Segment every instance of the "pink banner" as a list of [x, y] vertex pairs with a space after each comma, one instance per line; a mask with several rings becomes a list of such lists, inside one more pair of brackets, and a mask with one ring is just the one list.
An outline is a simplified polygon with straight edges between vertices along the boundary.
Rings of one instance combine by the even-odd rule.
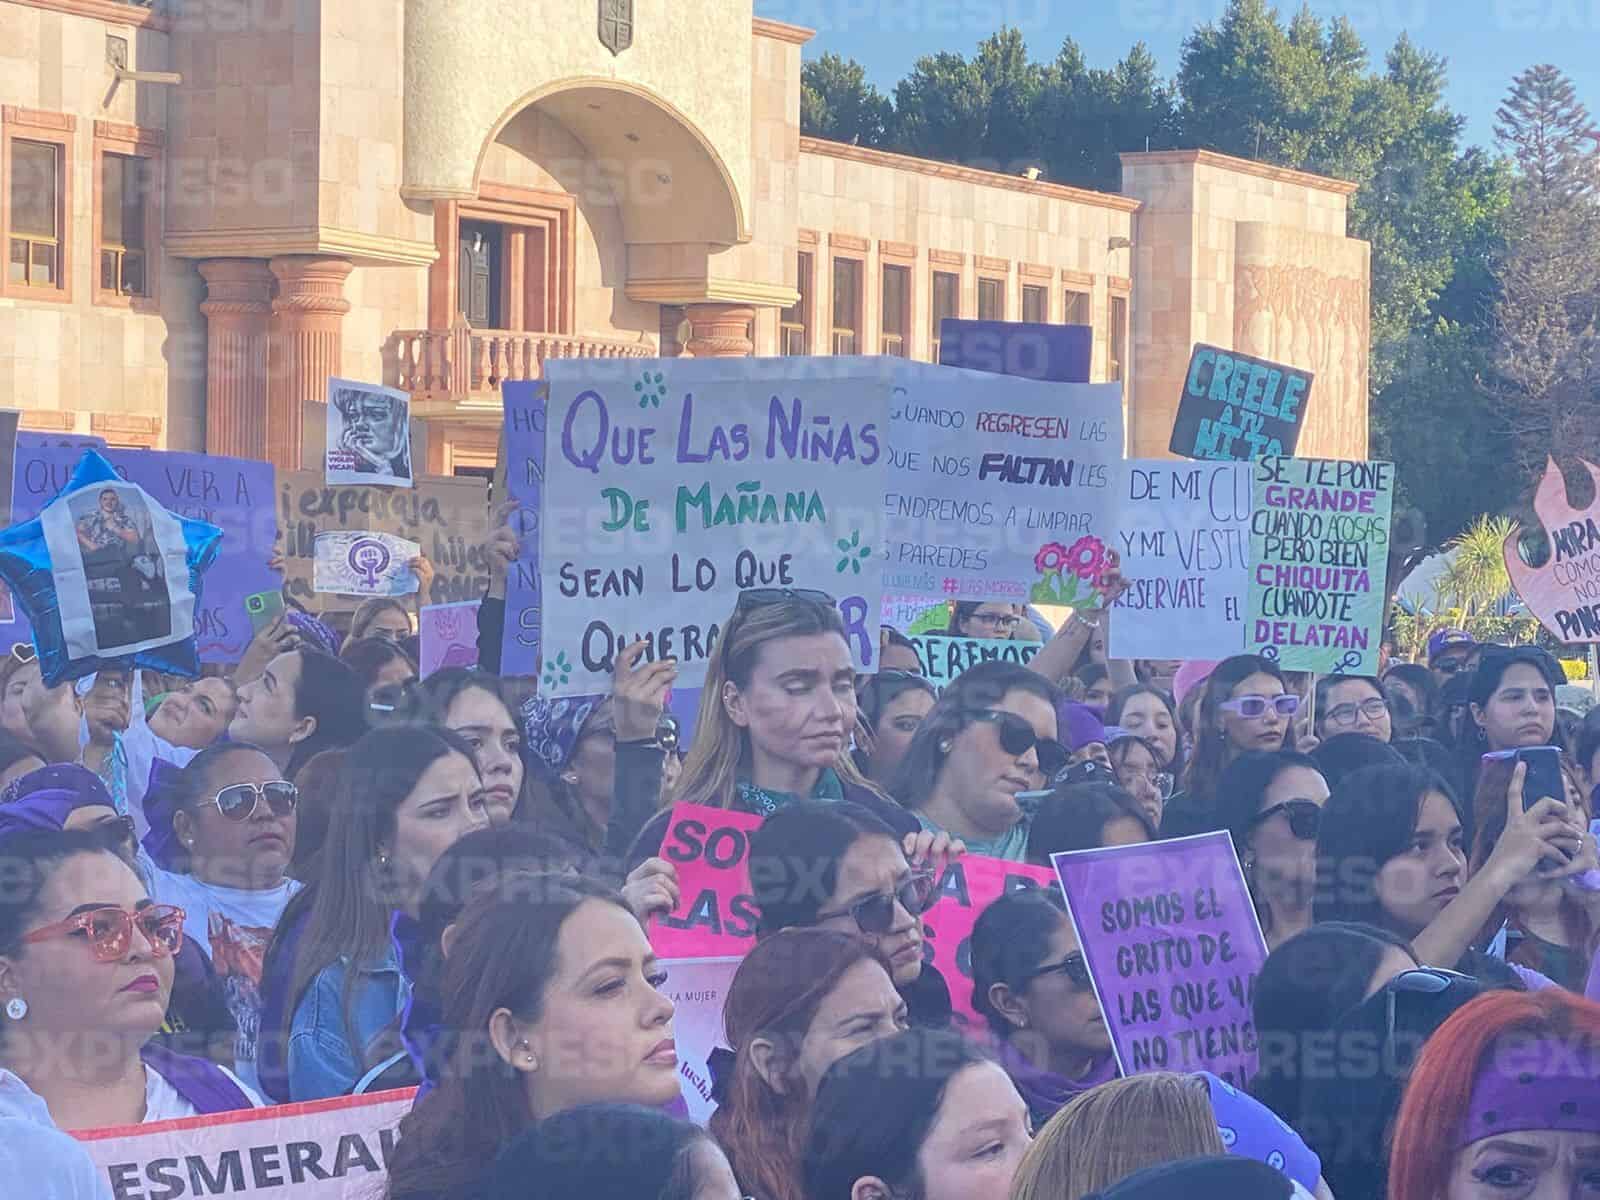
[[480, 600], [424, 606], [419, 611], [419, 672], [424, 679], [438, 669], [449, 667], [474, 667], [478, 664], [477, 621]]
[[981, 1033], [987, 1029], [986, 1021], [973, 1009], [973, 987], [970, 964], [970, 937], [979, 914], [1002, 895], [1024, 887], [1053, 885], [1056, 879], [1051, 869], [969, 854], [949, 864], [941, 877], [936, 901], [923, 917], [926, 942], [924, 956], [940, 971], [948, 985], [958, 1020], [966, 1021], [969, 1033]]
[[680, 804], [675, 807], [659, 854], [677, 868], [681, 902], [676, 912], [658, 919], [650, 934], [655, 952], [663, 959], [742, 957], [754, 944], [758, 913], [748, 880], [748, 835], [762, 824], [759, 816], [707, 806]]

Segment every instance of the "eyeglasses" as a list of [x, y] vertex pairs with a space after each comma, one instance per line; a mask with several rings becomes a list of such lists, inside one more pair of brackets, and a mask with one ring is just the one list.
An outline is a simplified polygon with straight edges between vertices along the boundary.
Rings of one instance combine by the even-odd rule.
[[37, 647], [31, 642], [18, 642], [12, 644], [10, 652], [14, 660], [20, 664], [25, 665], [35, 662], [37, 658]]
[[1027, 977], [1028, 983], [1050, 974], [1063, 974], [1075, 989], [1082, 990], [1090, 987], [1090, 976], [1085, 959], [1081, 953], [1073, 952], [1057, 963], [1041, 967], [1030, 973]]
[[397, 683], [384, 684], [374, 689], [367, 706], [369, 711], [386, 716], [394, 714], [409, 705], [419, 688], [419, 681], [413, 678]]
[[241, 783], [225, 786], [215, 796], [213, 801], [221, 815], [231, 821], [242, 823], [251, 819], [261, 801], [265, 800], [274, 816], [285, 817], [294, 812], [298, 801], [298, 789], [292, 782], [280, 780], [261, 784]]
[[1170, 799], [1174, 786], [1174, 779], [1171, 774], [1152, 769], [1144, 769], [1140, 770], [1121, 768], [1117, 770], [1118, 780], [1126, 779], [1129, 784], [1137, 780], [1143, 780], [1155, 789], [1163, 799]]
[[866, 897], [843, 911], [817, 913], [816, 921], [820, 922], [849, 915], [862, 933], [880, 935], [888, 932], [894, 927], [894, 908], [897, 903], [914, 919], [931, 907], [937, 882], [931, 873], [917, 873], [910, 876], [891, 893], [879, 893]]
[[1463, 657], [1446, 659], [1432, 663], [1430, 669], [1442, 674], [1453, 675], [1465, 669], [1467, 658]]
[[1020, 623], [1020, 617], [1014, 614], [1001, 614], [974, 612], [967, 620], [983, 625], [992, 629], [1001, 629], [1012, 630]]
[[135, 926], [144, 935], [155, 958], [177, 953], [182, 942], [185, 911], [175, 906], [155, 904], [133, 912], [114, 907], [100, 908], [74, 915], [60, 922], [36, 929], [22, 937], [25, 944], [33, 944], [57, 937], [84, 934], [96, 962], [113, 962], [127, 955]]
[[1026, 721], [1012, 713], [989, 709], [972, 709], [965, 713], [967, 720], [990, 723], [996, 726], [1001, 748], [1008, 754], [1019, 758], [1031, 749], [1035, 749], [1040, 771], [1049, 778], [1066, 765], [1069, 755], [1061, 743], [1049, 738], [1040, 738]]
[[1250, 822], [1251, 828], [1258, 826], [1279, 813], [1285, 814], [1294, 836], [1302, 840], [1313, 840], [1318, 836], [1323, 813], [1322, 807], [1313, 801], [1305, 799], [1292, 799], [1272, 806], [1258, 813]]
[[1380, 697], [1372, 697], [1359, 703], [1348, 703], [1339, 705], [1327, 710], [1325, 716], [1328, 724], [1340, 727], [1354, 727], [1360, 715], [1372, 721], [1376, 721], [1388, 713], [1390, 709], [1388, 702]]
[[1269, 707], [1273, 708], [1280, 717], [1291, 718], [1297, 713], [1301, 703], [1299, 696], [1292, 693], [1285, 693], [1272, 698], [1256, 695], [1250, 695], [1223, 702], [1218, 706], [1221, 710], [1245, 719], [1255, 720], [1265, 715]]
[[737, 598], [735, 612], [745, 612], [754, 608], [797, 600], [821, 604], [831, 607], [836, 605], [835, 598], [826, 592], [816, 589], [794, 588], [755, 588], [740, 591]]

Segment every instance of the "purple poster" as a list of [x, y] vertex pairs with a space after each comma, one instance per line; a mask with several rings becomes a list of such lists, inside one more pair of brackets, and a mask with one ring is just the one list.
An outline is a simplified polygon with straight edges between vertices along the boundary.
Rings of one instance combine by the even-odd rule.
[[540, 523], [543, 505], [547, 387], [543, 382], [508, 382], [502, 385], [504, 416], [503, 438], [507, 467], [507, 491], [521, 505], [510, 519], [519, 536], [520, 550], [508, 573], [500, 673], [505, 676], [538, 676], [541, 663], [539, 637], [541, 623], [540, 574]]
[[1264, 940], [1229, 834], [1212, 832], [1187, 838], [1058, 854], [1053, 859], [1122, 1075], [1159, 1070], [1212, 1072], [1237, 1087], [1246, 1088], [1256, 1071], [1257, 1045], [1251, 1007], [1255, 982], [1267, 954]]
[[[270, 463], [194, 453], [108, 449], [101, 451], [124, 478], [142, 487], [153, 499], [174, 513], [216, 524], [224, 533], [216, 565], [206, 573], [195, 614], [196, 643], [202, 662], [237, 663], [254, 635], [244, 603], [250, 594], [279, 591], [283, 579], [269, 568], [276, 532], [274, 469]], [[15, 464], [12, 498], [14, 523], [34, 518], [61, 490], [84, 451], [78, 446], [26, 444], [19, 440]], [[14, 641], [31, 637], [31, 631], [19, 613], [12, 631]]]

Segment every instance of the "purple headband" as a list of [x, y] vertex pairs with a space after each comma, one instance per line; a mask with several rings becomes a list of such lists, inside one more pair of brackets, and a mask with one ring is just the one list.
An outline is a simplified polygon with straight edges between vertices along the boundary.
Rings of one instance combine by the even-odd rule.
[[62, 830], [69, 815], [79, 808], [98, 805], [116, 810], [103, 782], [93, 772], [74, 764], [54, 764], [24, 775], [8, 786], [0, 797], [0, 839], [28, 830]]
[[339, 633], [321, 620], [297, 609], [290, 608], [286, 615], [288, 623], [304, 638], [312, 643], [313, 647], [331, 656], [337, 656], [343, 639]]
[[551, 699], [535, 696], [525, 700], [520, 709], [523, 726], [525, 746], [529, 754], [553, 772], [559, 772], [569, 759], [587, 720], [604, 697], [594, 696]]
[[1096, 710], [1075, 701], [1063, 701], [1056, 706], [1060, 740], [1070, 751], [1075, 752], [1095, 742], [1104, 743], [1107, 739], [1106, 730]]
[[1570, 1040], [1548, 1037], [1533, 1039], [1517, 1039], [1496, 1043], [1478, 1072], [1466, 1118], [1456, 1137], [1456, 1148], [1505, 1132], [1542, 1130], [1600, 1133], [1600, 1046], [1588, 1042], [1578, 1051]]

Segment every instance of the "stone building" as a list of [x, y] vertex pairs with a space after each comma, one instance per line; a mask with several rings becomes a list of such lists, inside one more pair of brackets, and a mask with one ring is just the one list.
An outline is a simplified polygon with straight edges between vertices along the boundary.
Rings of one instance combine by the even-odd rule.
[[1106, 194], [816, 140], [799, 133], [800, 67], [808, 30], [755, 17], [747, 0], [0, 0], [0, 232], [7, 254], [0, 294], [0, 401], [26, 410], [25, 426], [99, 433], [114, 444], [209, 450], [298, 465], [330, 374], [405, 387], [426, 420], [429, 471], [482, 472], [493, 464], [500, 379], [534, 377], [547, 356], [889, 353], [935, 359], [938, 319], [948, 315], [1086, 323], [1094, 328], [1093, 378], [1124, 383], [1130, 454], [1163, 454], [1191, 345], [1202, 340], [1313, 369], [1318, 377], [1300, 452], [1359, 458], [1367, 446], [1368, 245], [1345, 236], [1350, 184], [1196, 150], [1124, 155], [1122, 193]]

